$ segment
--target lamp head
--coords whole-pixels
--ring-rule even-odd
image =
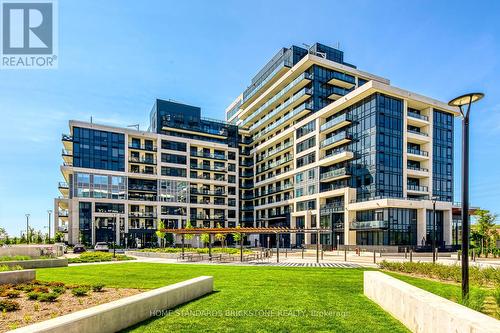
[[[457,107],[459,108],[461,113],[464,118],[468,119],[468,116],[470,109],[471,104],[478,101],[484,97],[483,93],[474,92],[476,93],[471,93],[462,95],[455,98],[448,102],[448,105],[453,107]],[[467,109],[464,112],[463,107],[467,105]]]
[[[431,200],[434,204],[438,201],[438,197],[437,196],[433,196],[432,195]]]

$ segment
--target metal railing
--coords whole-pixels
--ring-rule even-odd
[[[350,229],[358,230],[377,229],[387,229],[389,226],[389,222],[385,220],[375,220],[371,221],[354,221],[350,223]]]
[[[428,192],[428,187],[426,186],[415,185],[407,184],[407,190],[414,191],[424,192]]]
[[[348,132],[346,131],[344,131],[323,140],[320,145],[320,148],[323,148],[328,146],[339,141],[346,139],[352,139],[352,135]]]
[[[412,149],[408,148],[407,151],[407,153],[417,155],[423,156],[427,156],[430,154],[426,151],[425,151],[417,149]]]
[[[341,168],[329,171],[320,175],[320,179],[322,180],[336,177],[350,175],[350,170],[346,167],[342,167],[344,168]]]
[[[284,144],[269,151],[263,154],[264,155],[257,156],[257,162],[259,162],[271,156],[289,148],[293,146],[294,145],[290,142],[289,142],[285,144]]]
[[[413,118],[417,118],[425,121],[428,121],[429,119],[428,117],[414,112],[408,111],[408,116]]]
[[[320,130],[321,132],[326,130],[342,122],[347,121],[352,121],[352,116],[349,114],[345,113],[332,119],[325,123],[326,124],[321,125]]]

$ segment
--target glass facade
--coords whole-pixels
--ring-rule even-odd
[[[124,134],[102,131],[86,128],[73,127],[73,165],[77,167],[99,169],[118,171],[125,171],[125,145]]]
[[[355,226],[351,225],[351,228],[356,228],[356,244],[363,245],[404,245],[417,246],[417,209],[393,208],[385,208],[378,210],[369,210],[356,212],[356,217]]]
[[[72,197],[93,198],[120,199],[126,199],[126,177],[103,175],[84,173],[76,173],[73,177],[73,189]]]
[[[453,137],[454,139],[453,115],[438,110],[434,110],[433,115],[433,195],[438,197],[440,201],[447,201],[451,202],[453,198]]]
[[[81,243],[86,244],[92,244],[92,203],[88,202],[79,202],[79,231],[80,233],[78,238]]]
[[[452,244],[445,244],[444,241],[443,227],[444,217],[443,211],[435,210],[436,222],[436,246],[441,247],[448,245]],[[434,233],[434,215],[432,210],[426,210],[426,231],[425,246],[431,246],[432,244]],[[422,242],[422,240],[419,241]]]
[[[355,158],[352,163],[352,173],[351,186],[357,188],[357,200],[367,200],[382,197],[403,197],[403,104],[401,100],[393,98],[377,93],[350,107],[347,111],[355,121],[350,129],[355,137],[349,148],[354,152]]]

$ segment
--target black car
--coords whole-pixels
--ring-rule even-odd
[[[73,253],[82,253],[86,251],[85,247],[81,244],[76,244],[73,249]]]

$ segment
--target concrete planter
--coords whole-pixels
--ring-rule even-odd
[[[424,333],[440,333],[444,332],[467,333],[495,333],[500,332],[500,321],[488,316],[406,283],[383,273],[375,271],[364,271],[364,294],[396,318],[413,332]]]
[[[35,280],[36,276],[35,270],[18,270],[16,271],[10,271],[0,272],[0,285],[3,284],[17,284]]]
[[[162,315],[163,310],[171,309],[179,305],[213,292],[213,277],[203,276],[193,279],[156,289],[108,303],[31,325],[11,331],[11,332],[22,333],[48,332],[55,333],[98,333],[117,332],[154,316]]]
[[[5,265],[12,267],[18,265],[25,269],[42,268],[64,267],[68,267],[68,258],[55,258],[53,259],[33,259],[29,260],[9,261],[0,262],[0,264]]]

